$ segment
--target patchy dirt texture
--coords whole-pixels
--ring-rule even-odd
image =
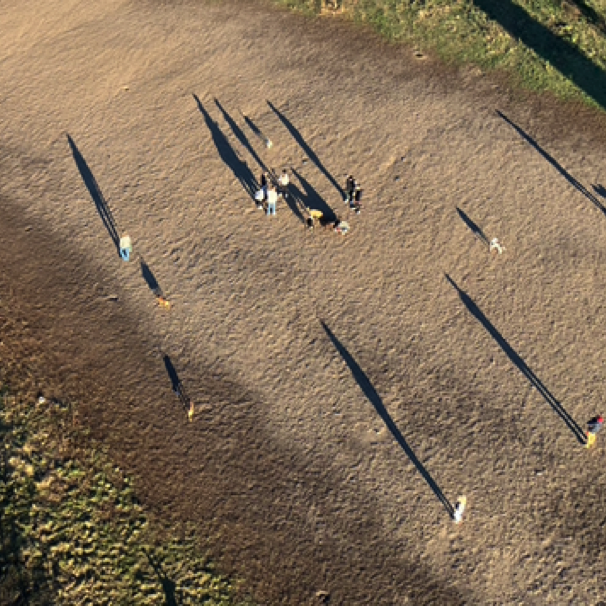
[[[582,446],[585,422],[603,409],[606,231],[603,117],[591,111],[507,91],[499,78],[486,78],[475,69],[446,70],[429,57],[419,60],[411,49],[389,47],[366,32],[334,19],[307,20],[257,3],[46,0],[4,0],[0,20],[0,141],[1,315],[26,324],[3,332],[0,350],[16,352],[44,391],[80,402],[80,421],[110,446],[116,461],[136,476],[143,504],[167,520],[194,521],[227,572],[237,574],[260,604],[526,604],[603,604],[604,532],[603,441],[590,451]],[[262,167],[292,170],[292,196],[271,219],[257,209],[251,197]],[[302,206],[336,210],[353,228],[347,237],[303,227]],[[364,185],[363,214],[348,212],[339,192],[350,170]],[[172,390],[167,363],[198,408],[191,424]],[[133,238],[135,255],[129,264],[120,259],[113,239],[125,231]],[[449,509],[463,493],[469,500],[464,522],[456,526]],[[170,312],[156,307],[152,289],[159,287],[174,305]],[[482,239],[500,238],[505,253],[491,255]]]

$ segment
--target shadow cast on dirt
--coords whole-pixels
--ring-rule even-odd
[[[469,217],[465,212],[457,207],[456,209],[459,216],[472,232],[477,239],[483,244],[487,247],[489,247],[489,242],[487,238],[480,227],[473,221]]]
[[[163,354],[163,361],[170,380],[172,389],[179,399],[180,402],[186,411],[188,410],[191,401],[186,392],[183,384],[170,358],[167,354]]]
[[[507,123],[541,155],[574,187],[595,205],[600,211],[606,215],[606,209],[602,204],[599,199],[594,196],[588,189],[565,170],[555,159],[539,146],[537,142],[532,138],[500,111],[496,110],[497,115],[503,119]]]
[[[153,273],[146,262],[142,256],[140,256],[140,261],[141,273],[144,280],[152,292],[156,297],[164,297],[163,291]]]
[[[316,154],[306,142],[296,127],[268,100],[267,103],[271,109],[281,121],[307,156],[325,176],[335,188],[339,194],[342,199],[346,193],[337,182],[329,171],[325,167]]]
[[[315,209],[322,212],[326,221],[336,221],[336,214],[333,210],[320,195],[315,189],[295,168],[292,169],[293,175],[298,179],[304,190],[302,193],[298,188],[294,187],[293,188],[294,193],[300,201],[303,206],[308,209]]]
[[[119,231],[110,209],[93,174],[72,138],[68,133],[67,138],[76,164],[85,185],[88,190],[90,195],[94,202],[97,210],[116,248],[119,255],[120,253],[119,242],[120,240]]]
[[[226,137],[217,124],[210,116],[198,98],[195,94],[193,96],[197,104],[197,107],[204,117],[207,126],[211,133],[212,138],[218,152],[222,160],[232,171],[248,195],[252,198],[259,187],[252,173],[246,163],[240,159]]]
[[[346,363],[359,386],[387,427],[433,492],[444,507],[451,518],[454,514],[454,508],[445,496],[440,488],[410,447],[386,409],[381,398],[368,378],[353,357],[322,320],[322,327],[338,352]]]
[[[509,344],[468,295],[446,274],[445,276],[447,280],[455,289],[461,300],[467,308],[470,313],[477,319],[501,348],[511,361],[524,375],[543,397],[556,413],[564,422],[573,434],[579,443],[584,444],[586,441],[584,432],[562,405],[549,391],[519,355]]]
[[[242,130],[230,115],[224,108],[219,101],[215,97],[214,102],[223,115],[224,118],[230,127],[232,131],[238,140],[247,150],[252,156],[263,172],[271,172],[257,153]]]

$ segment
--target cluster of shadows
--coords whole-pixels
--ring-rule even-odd
[[[119,232],[116,222],[95,178],[82,155],[70,135],[66,134],[76,165],[100,216],[119,254],[119,243],[120,239]]]
[[[185,411],[188,411],[191,401],[185,390],[184,386],[170,358],[167,354],[163,354],[163,361],[170,380],[172,388],[177,396]]]
[[[267,103],[272,110],[291,134],[301,148],[309,158],[331,183],[335,188],[342,199],[346,195],[344,191],[329,171],[324,166],[316,154],[306,142],[296,127],[287,119],[285,115],[278,110],[269,100]]]
[[[606,214],[606,208],[596,196],[591,193],[588,189],[565,170],[555,159],[539,146],[537,142],[518,126],[500,111],[496,110],[497,115],[506,122],[543,157],[574,187],[595,205],[602,213]],[[603,187],[593,185],[596,192],[602,195]]]
[[[463,221],[469,228],[477,239],[483,244],[487,247],[489,247],[489,242],[487,238],[480,227],[462,210],[457,207],[457,211],[460,217]]]
[[[386,409],[381,398],[367,376],[349,352],[322,320],[322,327],[338,352],[347,365],[359,386],[397,442],[404,451],[445,509],[450,517],[454,517],[454,508],[445,496],[440,488],[410,447]]]
[[[218,125],[211,117],[202,104],[198,97],[194,94],[193,96],[210,132],[217,150],[222,160],[232,171],[250,197],[253,198],[259,186],[247,164],[241,160]]]
[[[546,27],[535,20],[520,6],[511,0],[472,0],[473,4],[485,13],[489,18],[498,23],[515,38],[531,49],[597,102],[602,107],[606,109],[606,82],[603,71],[573,45],[569,42],[555,34]],[[593,19],[601,28],[605,25],[596,13],[580,0],[573,0],[577,6],[589,19]]]
[[[462,290],[458,286],[448,275],[445,275],[446,279],[456,290],[461,300],[467,308],[470,313],[477,319],[496,342],[511,361],[529,381],[534,388],[542,395],[545,400],[568,427],[576,438],[581,444],[585,444],[585,436],[582,429],[527,365],[517,352],[513,349],[505,339],[488,319],[471,298]]]
[[[225,134],[210,116],[195,93],[193,96],[211,134],[214,143],[221,158],[240,182],[247,193],[252,198],[260,186],[247,164],[242,161]],[[304,214],[311,208],[320,210],[327,221],[336,220],[335,213],[309,182],[302,177],[296,170],[292,169],[293,174],[297,177],[304,191],[291,182],[288,188],[289,195],[284,198],[292,213],[302,222],[306,222]],[[261,171],[271,174],[275,180],[277,177],[261,158],[242,129],[219,101],[215,97],[214,102],[239,143],[249,152]],[[315,153],[288,119],[268,101],[269,106],[276,114],[309,158],[336,188],[341,197],[344,193],[332,175],[328,172]],[[242,114],[243,119],[254,135],[264,143],[267,139],[257,125],[247,116]]]

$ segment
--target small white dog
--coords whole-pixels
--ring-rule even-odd
[[[496,237],[491,240],[489,245],[489,249],[491,253],[495,251],[499,254],[502,254],[505,249],[500,243],[498,239]]]

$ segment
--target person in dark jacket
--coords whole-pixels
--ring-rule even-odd
[[[356,189],[357,183],[354,177],[350,173],[346,180],[346,184],[345,188],[346,196],[344,202],[350,205],[354,202],[355,191]]]

